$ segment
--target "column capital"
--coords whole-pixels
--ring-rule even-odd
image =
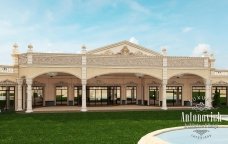
[[[162,81],[162,85],[167,85],[168,81],[167,79],[163,79]]]
[[[17,78],[16,80],[18,84],[18,85],[22,85],[23,83],[23,79]]]
[[[82,79],[81,81],[82,85],[86,85],[87,83],[87,79]]]
[[[212,83],[210,79],[206,79],[205,82],[206,87],[207,86],[211,86]]]
[[[28,85],[32,85],[33,80],[31,79],[33,78],[26,78],[26,84]]]

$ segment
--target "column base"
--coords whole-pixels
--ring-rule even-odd
[[[32,110],[26,110],[26,113],[32,113],[34,111]]]
[[[85,108],[81,108],[81,110],[79,111],[84,112],[88,111],[86,107]]]
[[[23,109],[21,108],[19,108],[15,111],[23,111]]]
[[[160,108],[163,110],[167,110],[169,108],[165,107]]]

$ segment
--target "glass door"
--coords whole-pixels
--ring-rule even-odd
[[[39,86],[34,86],[32,87],[33,95],[33,100],[32,98],[33,102],[33,107],[42,106],[43,106],[43,96],[44,92],[43,91],[43,87]]]
[[[120,87],[118,86],[109,86],[108,89],[108,105],[113,105],[120,104]]]
[[[149,105],[153,105],[156,106],[154,105],[159,105],[159,90],[157,86],[149,86]]]
[[[56,105],[67,105],[68,90],[69,89],[65,86],[57,86],[56,89]]]
[[[128,86],[127,85],[126,90],[127,104],[136,104],[136,92],[137,94],[136,86]]]
[[[74,88],[74,105],[81,105],[82,103],[82,87],[81,86],[77,86],[75,87]]]
[[[216,89],[217,89],[217,91],[220,95],[220,104],[223,105],[227,105],[227,87],[225,86],[215,86],[211,89],[213,89],[213,93],[212,96],[214,97]]]
[[[13,86],[1,86],[0,89],[0,109],[3,110],[14,110],[15,108],[15,87]]]
[[[167,105],[170,106],[181,106],[182,104],[182,87],[180,86],[168,86],[166,91],[167,95]]]

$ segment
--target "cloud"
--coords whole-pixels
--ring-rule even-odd
[[[131,37],[129,41],[130,42],[134,43],[135,44],[139,44],[138,40],[134,37]]]
[[[208,52],[212,51],[211,50],[211,46],[208,44],[207,44],[201,43],[203,44],[199,44],[194,48],[193,52],[193,56],[200,56],[204,53],[203,52],[207,51]]]
[[[146,14],[150,14],[150,10],[144,6],[139,3],[135,1],[128,1],[128,6],[134,11]]]
[[[185,33],[189,32],[193,30],[193,27],[186,27],[182,29],[182,32]]]

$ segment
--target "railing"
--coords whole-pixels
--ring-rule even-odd
[[[217,76],[228,76],[228,70],[215,70],[214,75]]]
[[[8,66],[0,65],[0,73],[13,73],[14,72],[14,68],[12,66]]]

